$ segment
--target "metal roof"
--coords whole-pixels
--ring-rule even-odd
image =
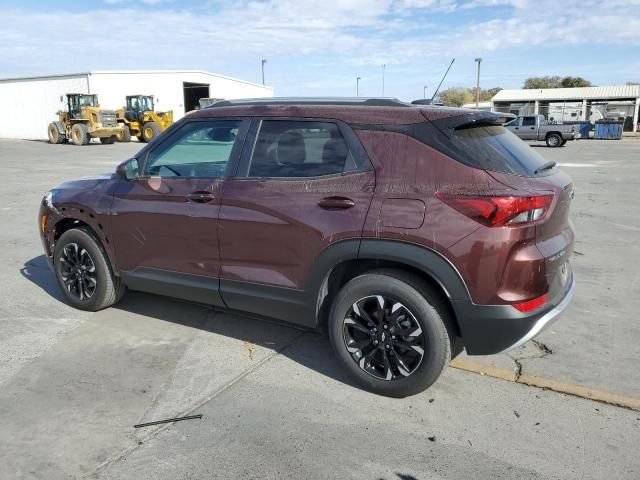
[[[575,88],[530,89],[500,90],[492,99],[493,102],[549,100],[561,101],[566,100],[603,100],[640,98],[640,85],[619,85],[617,86],[583,87]]]

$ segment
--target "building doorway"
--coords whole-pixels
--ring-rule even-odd
[[[184,102],[185,113],[192,111],[199,107],[199,99],[209,97],[209,84],[195,83],[187,82],[183,82]]]

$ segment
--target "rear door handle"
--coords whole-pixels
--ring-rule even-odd
[[[198,191],[188,194],[186,197],[188,200],[197,203],[208,203],[214,200],[215,198],[214,194],[210,192],[206,191]]]
[[[351,208],[355,206],[355,202],[349,198],[337,196],[330,197],[322,198],[318,204],[321,208],[328,210],[343,210]]]

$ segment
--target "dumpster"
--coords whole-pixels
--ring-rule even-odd
[[[579,132],[581,136],[582,139],[587,139],[589,138],[590,124],[589,122],[585,122],[580,124]]]
[[[594,139],[616,139],[618,140],[622,138],[623,124],[620,122],[596,122],[595,126],[595,130]]]

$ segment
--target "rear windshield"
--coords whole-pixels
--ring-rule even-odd
[[[451,138],[452,156],[457,160],[467,165],[475,168],[504,173],[526,176],[534,176],[537,169],[548,162],[530,146],[502,126],[477,126],[475,127],[455,129]]]

